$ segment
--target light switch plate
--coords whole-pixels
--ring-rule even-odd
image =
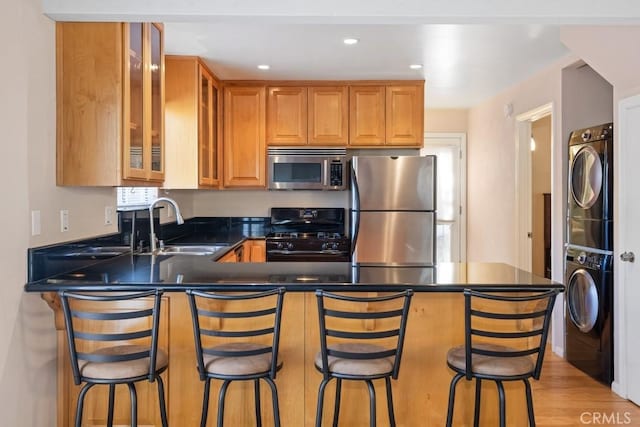
[[[65,232],[69,231],[69,211],[67,210],[60,210],[60,220],[61,232]]]
[[[114,208],[113,206],[105,206],[104,215],[104,225],[113,225]]]
[[[35,210],[31,211],[31,234],[32,236],[36,236],[41,234],[41,212],[38,210]]]

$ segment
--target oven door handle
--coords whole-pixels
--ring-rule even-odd
[[[268,250],[268,253],[272,254],[301,255],[313,254],[326,255],[342,255],[346,253],[346,251],[334,250],[326,250],[318,251],[310,250],[306,251],[302,250],[297,251],[281,250],[276,249],[272,250]]]

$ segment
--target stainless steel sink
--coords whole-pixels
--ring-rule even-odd
[[[190,255],[201,256],[212,255],[221,250],[230,247],[227,245],[168,245],[155,251],[155,255]],[[148,253],[144,253],[141,255],[153,255],[149,252]]]

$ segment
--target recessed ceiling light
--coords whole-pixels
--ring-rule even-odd
[[[258,65],[257,68],[261,70],[269,70],[270,68],[270,66],[266,64],[260,64],[262,65]]]
[[[359,39],[355,38],[345,38],[343,41],[344,44],[349,45],[354,45],[358,43],[359,41]]]
[[[416,70],[424,68],[422,64],[412,64],[408,67],[411,69]]]

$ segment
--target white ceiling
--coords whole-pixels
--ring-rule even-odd
[[[343,80],[426,79],[426,106],[432,108],[470,107],[505,88],[524,79],[567,53],[566,48],[559,42],[559,27],[535,25],[328,25],[197,23],[165,23],[166,52],[172,54],[198,55],[204,59],[216,75],[222,79],[240,79]],[[356,45],[348,46],[343,43],[344,37],[355,37],[361,41]],[[257,70],[257,64],[268,64],[272,68],[267,71]],[[423,64],[423,70],[410,70],[409,64]]]
[[[465,108],[473,106],[526,78],[569,53],[559,40],[560,25],[589,24],[636,24],[640,22],[640,0],[577,0],[522,2],[510,0],[405,0],[398,2],[383,0],[269,0],[191,0],[185,3],[166,0],[42,0],[44,12],[55,20],[100,21],[159,21],[165,23],[165,42],[167,54],[200,55],[220,79],[320,79],[327,80],[376,79],[426,79],[425,103],[428,108]],[[361,42],[354,46],[345,46],[341,41],[346,37],[357,37]],[[409,64],[424,64],[423,70],[409,70]],[[271,70],[261,71],[255,67],[259,64],[270,64]]]

